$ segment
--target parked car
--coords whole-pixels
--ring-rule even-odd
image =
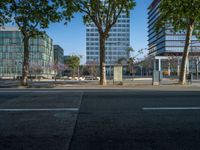
[[[80,81],[84,81],[85,79],[85,77],[80,77],[79,79]]]
[[[78,77],[74,77],[74,80],[79,80],[79,78]]]
[[[100,77],[96,77],[96,80],[100,80]]]

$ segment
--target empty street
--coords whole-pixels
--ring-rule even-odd
[[[0,149],[5,150],[167,150],[171,149],[176,150],[197,150],[200,146],[200,92],[196,91],[142,90],[122,90],[118,89],[112,90],[54,90],[10,90],[2,89],[0,92]]]

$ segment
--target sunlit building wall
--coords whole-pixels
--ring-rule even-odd
[[[158,32],[155,31],[155,25],[158,19],[160,14],[159,11],[159,5],[161,0],[154,0],[149,7],[148,16],[148,30],[149,54],[154,56],[173,55],[181,55],[184,49],[185,41],[185,32],[176,32],[176,34],[173,30],[173,28],[170,24],[166,24],[164,28]],[[193,35],[191,43],[191,47],[190,51],[193,52],[200,52],[200,43],[198,39],[194,36]]]
[[[123,58],[128,60],[129,54],[127,51],[128,47],[130,47],[130,17],[126,15],[127,14],[123,12],[120,16],[117,22],[111,30],[109,34],[109,38],[107,39],[105,47],[106,47],[106,65],[108,66],[117,64],[118,60]],[[98,65],[99,63],[99,35],[97,27],[93,24],[88,24],[86,30],[86,63],[90,63],[91,61],[95,61]]]
[[[15,27],[0,27],[0,77],[4,78],[21,77],[22,75],[23,54],[23,37],[20,31]],[[29,46],[30,53],[29,58],[29,62],[30,68],[34,66],[34,67],[38,67],[42,68],[42,71],[37,75],[49,78],[53,75],[53,73],[51,69],[50,64],[53,64],[54,60],[53,41],[48,35],[44,35],[43,39],[42,37],[35,38],[30,39]]]

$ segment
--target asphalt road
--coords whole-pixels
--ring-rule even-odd
[[[15,90],[9,91],[4,90],[0,92],[0,149],[5,150],[170,150],[196,150],[200,149],[200,92],[188,91],[171,91],[137,90],[51,90],[47,91],[43,90],[28,91],[24,90],[20,92]]]
[[[82,96],[82,92],[74,93],[71,92],[66,94],[65,93],[39,92],[4,92],[6,91],[0,93],[0,150],[67,150],[72,136],[74,127],[76,122],[78,111],[78,107],[79,109]]]

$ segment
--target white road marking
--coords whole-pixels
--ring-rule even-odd
[[[143,107],[142,110],[145,111],[150,111],[155,110],[159,111],[160,110],[200,110],[200,107]]]
[[[39,109],[0,109],[0,112],[29,112],[33,111],[31,112],[38,111],[77,111],[80,109],[76,108],[45,108],[47,109],[41,108],[42,109],[37,108]]]
[[[40,90],[42,91],[33,91],[35,90],[31,91],[27,90],[28,91],[23,91],[19,90],[15,91],[14,90],[12,91],[0,91],[0,93],[66,93],[64,92],[69,93],[69,92],[72,93],[80,93],[80,91],[71,91],[57,90],[53,91],[53,90],[46,91]]]

